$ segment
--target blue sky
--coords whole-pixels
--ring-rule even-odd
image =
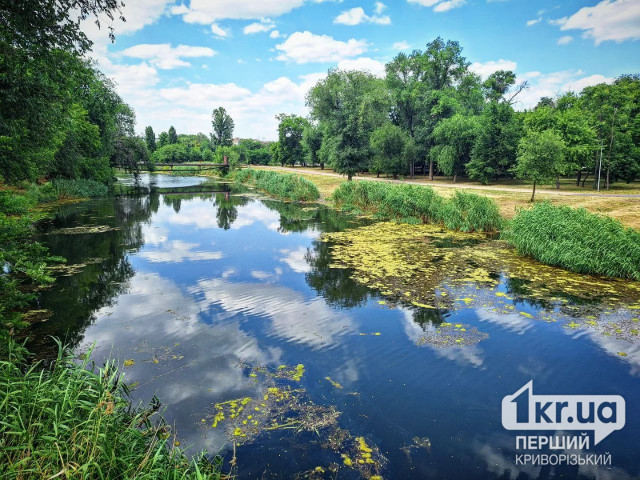
[[[104,26],[101,31],[89,21],[83,27],[95,44],[92,55],[104,72],[116,81],[120,95],[137,111],[137,132],[152,124],[156,134],[174,124],[179,133],[209,132],[211,110],[223,105],[235,119],[237,136],[271,140],[277,136],[275,115],[281,112],[305,115],[304,93],[332,67],[366,69],[383,76],[384,64],[399,52],[422,48],[437,36],[459,41],[472,69],[484,77],[497,69],[514,69],[520,81],[527,80],[532,86],[520,96],[519,109],[530,107],[542,96],[548,96],[613,79],[623,73],[640,73],[640,0],[565,1],[529,0],[398,0],[394,1],[344,0],[130,0],[122,11],[128,22],[115,24],[116,44],[109,44]]]

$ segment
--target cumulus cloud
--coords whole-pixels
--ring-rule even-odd
[[[172,8],[171,13],[175,15],[182,15],[183,20],[188,23],[207,24],[212,23],[217,20],[226,19],[232,19],[249,20],[273,17],[277,17],[303,5],[305,0],[245,0],[241,1],[233,0],[218,0],[214,1],[206,0],[191,0],[189,7],[183,4]]]
[[[522,92],[517,98],[518,101],[515,106],[521,109],[534,107],[542,97],[554,97],[569,91],[579,92],[585,87],[603,83],[610,83],[615,79],[598,74],[586,76],[584,72],[580,70],[568,70],[548,73],[531,72],[523,74],[518,78],[528,80],[530,84],[530,88]]]
[[[217,24],[216,23],[212,23],[210,27],[211,28],[211,32],[216,36],[221,38],[225,38],[228,36],[228,32]]]
[[[276,25],[272,20],[267,18],[260,21],[252,23],[244,27],[243,32],[245,34],[252,34],[264,32],[267,32],[274,29]]]
[[[543,17],[538,17],[537,19],[533,19],[526,22],[526,26],[532,26],[541,22],[542,18]]]
[[[355,59],[345,59],[338,62],[338,68],[342,70],[364,70],[369,72],[378,77],[385,77],[385,63],[366,57],[360,57]]]
[[[558,19],[551,23],[561,26],[561,30],[583,30],[583,38],[593,38],[596,46],[605,41],[621,42],[627,40],[635,40],[640,39],[640,3],[636,0],[604,0],[592,7],[583,7],[571,16]]]
[[[167,43],[165,44],[139,44],[128,48],[118,53],[124,56],[146,60],[153,65],[161,69],[172,69],[180,67],[190,66],[191,64],[182,58],[186,58],[213,57],[217,52],[207,47],[180,45],[173,47]]]
[[[383,5],[381,9],[376,6],[376,14],[371,16],[367,15],[362,7],[356,7],[343,11],[334,19],[334,23],[351,26],[358,25],[362,23],[371,23],[383,25],[391,25],[391,18],[387,15],[379,15],[378,13],[383,11],[386,6],[378,2],[379,5]]]
[[[566,45],[572,42],[573,41],[573,37],[569,35],[567,35],[559,38],[557,42],[558,45]]]
[[[484,79],[496,71],[501,70],[515,71],[517,67],[517,63],[510,60],[500,59],[496,61],[478,62],[472,63],[469,68],[471,71],[479,75]]]
[[[463,6],[466,2],[466,0],[444,0],[446,1],[438,0],[408,0],[408,2],[420,5],[426,7],[433,7],[433,11],[439,13],[449,11],[449,10]]]
[[[368,46],[366,41],[362,40],[351,39],[345,42],[337,40],[330,36],[326,35],[316,35],[308,31],[296,32],[289,36],[286,41],[281,44],[276,45],[276,49],[279,53],[277,59],[283,61],[291,61],[300,64],[312,62],[337,62],[344,59],[357,56],[365,52]]]
[[[410,47],[410,45],[405,41],[401,41],[393,43],[392,48],[395,50],[400,50],[400,51],[404,50],[408,50]]]

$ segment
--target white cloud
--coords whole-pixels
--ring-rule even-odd
[[[217,24],[216,23],[212,23],[210,27],[213,34],[218,37],[225,38],[228,36],[228,32],[221,27]]]
[[[583,30],[584,38],[593,38],[596,45],[608,40],[617,42],[640,39],[640,3],[636,0],[605,0],[592,7],[583,7],[571,16],[555,20],[552,24],[561,25],[561,30]]]
[[[573,41],[573,37],[569,35],[567,35],[559,38],[557,42],[558,45],[566,45],[572,42]]]
[[[400,42],[395,42],[392,46],[393,49],[402,51],[403,50],[407,50],[411,47],[410,46],[406,41],[398,41]]]
[[[532,26],[541,22],[542,18],[543,17],[538,17],[537,19],[533,19],[526,22],[526,26]]]
[[[444,0],[446,1],[438,0],[408,0],[409,3],[414,3],[426,7],[433,7],[433,11],[438,13],[447,11],[456,8],[460,7],[466,3],[466,0]]]
[[[253,34],[257,33],[266,32],[274,29],[276,25],[272,20],[267,18],[265,19],[261,19],[261,21],[252,23],[244,27],[243,32],[245,34]]]
[[[301,64],[312,62],[336,62],[346,58],[354,57],[363,53],[367,50],[367,42],[363,40],[350,39],[346,42],[336,40],[332,37],[327,35],[316,35],[308,31],[296,32],[289,37],[286,41],[281,44],[276,45],[276,50],[280,52],[277,59],[283,61],[291,61]]]
[[[479,75],[484,79],[493,73],[499,70],[516,71],[517,63],[510,60],[500,59],[496,61],[478,62],[472,63],[469,68],[471,71]]]
[[[362,7],[355,7],[342,12],[334,19],[334,23],[351,26],[358,25],[362,23],[373,23],[383,25],[387,25],[391,24],[391,18],[385,14],[385,16],[375,15],[371,16],[367,15]]]
[[[280,261],[287,264],[292,270],[298,273],[306,273],[311,271],[311,267],[306,259],[307,252],[307,248],[303,247],[299,247],[295,250],[283,249],[279,252],[285,256],[280,258]]]
[[[375,10],[374,8],[375,13],[379,15],[380,14],[387,9],[387,7],[384,3],[377,1],[375,4]]]
[[[189,7],[182,5],[173,8],[171,12],[175,15],[182,15],[185,22],[189,23],[208,24],[220,19],[232,19],[249,20],[273,17],[277,17],[303,5],[305,0],[218,0],[214,1],[208,0],[191,0]]]
[[[206,47],[180,45],[175,48],[168,44],[139,44],[128,48],[118,53],[124,56],[146,60],[153,65],[161,69],[171,69],[181,67],[190,66],[190,64],[182,59],[187,58],[212,57],[217,53],[210,48]]]
[[[467,0],[447,0],[436,5],[433,9],[434,12],[445,12],[455,8],[457,8],[465,4]]]
[[[176,240],[163,245],[163,248],[152,250],[146,249],[138,255],[154,263],[179,263],[185,261],[217,260],[223,258],[222,252],[200,250],[194,250],[201,245]]]
[[[269,37],[273,39],[284,38],[286,37],[286,35],[281,33],[277,30],[273,30],[272,32],[271,30]]]
[[[345,59],[338,62],[338,68],[342,70],[364,70],[369,72],[378,77],[385,77],[385,63],[366,57],[360,57],[355,59]]]

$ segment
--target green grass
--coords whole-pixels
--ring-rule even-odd
[[[86,179],[75,179],[71,180],[67,179],[56,179],[51,182],[51,184],[53,191],[58,198],[90,198],[103,197],[108,194],[108,187],[102,183],[94,180]]]
[[[398,220],[411,223],[439,223],[452,230],[458,230],[466,232],[479,231],[491,232],[499,230],[503,223],[497,204],[487,197],[457,190],[451,198],[444,198],[436,193],[432,188],[412,185],[402,185],[379,182],[358,181],[342,183],[334,192],[331,198],[336,206],[346,211],[371,214],[378,218],[386,220]]]
[[[201,456],[194,460],[188,458],[180,448],[174,446],[175,440],[163,420],[151,421],[159,405],[143,409],[132,408],[128,398],[128,391],[114,362],[109,360],[102,369],[88,369],[88,359],[79,362],[60,346],[58,359],[47,368],[40,364],[28,365],[25,349],[11,341],[7,348],[7,357],[0,362],[0,475],[3,479],[51,478],[72,479],[173,479],[221,479],[219,462],[211,463]]]
[[[503,237],[516,248],[519,253],[530,256],[546,264],[557,266],[576,272],[586,274],[597,274],[606,276],[627,278],[640,281],[640,232],[623,226],[619,221],[587,212],[583,208],[575,209],[564,206],[553,206],[548,201],[520,211],[510,223],[508,229],[503,232]]]
[[[247,168],[234,172],[234,181],[251,185],[258,189],[266,192],[280,199],[298,201],[316,201],[320,196],[318,189],[314,183],[297,175],[265,170],[259,170]]]

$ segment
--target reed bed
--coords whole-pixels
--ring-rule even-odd
[[[281,199],[295,201],[314,201],[319,199],[320,195],[319,191],[314,183],[297,175],[264,170],[259,170],[247,168],[235,172],[234,177],[236,182],[252,185],[256,188]]]
[[[575,209],[565,206],[553,206],[548,201],[520,211],[501,235],[517,249],[519,253],[532,257],[543,263],[560,267],[579,273],[600,275],[633,279],[640,281],[640,232],[623,226],[618,220],[590,213],[582,208]]]
[[[159,407],[157,403],[145,409],[133,408],[128,399],[128,391],[114,362],[109,360],[101,369],[89,368],[88,360],[77,361],[60,345],[58,358],[48,367],[40,363],[28,364],[26,349],[9,340],[0,364],[0,478],[7,479],[53,478],[70,479],[221,479],[219,460],[211,464],[202,455],[196,459],[189,459],[181,449],[175,446],[175,440],[162,420],[151,421]]]

